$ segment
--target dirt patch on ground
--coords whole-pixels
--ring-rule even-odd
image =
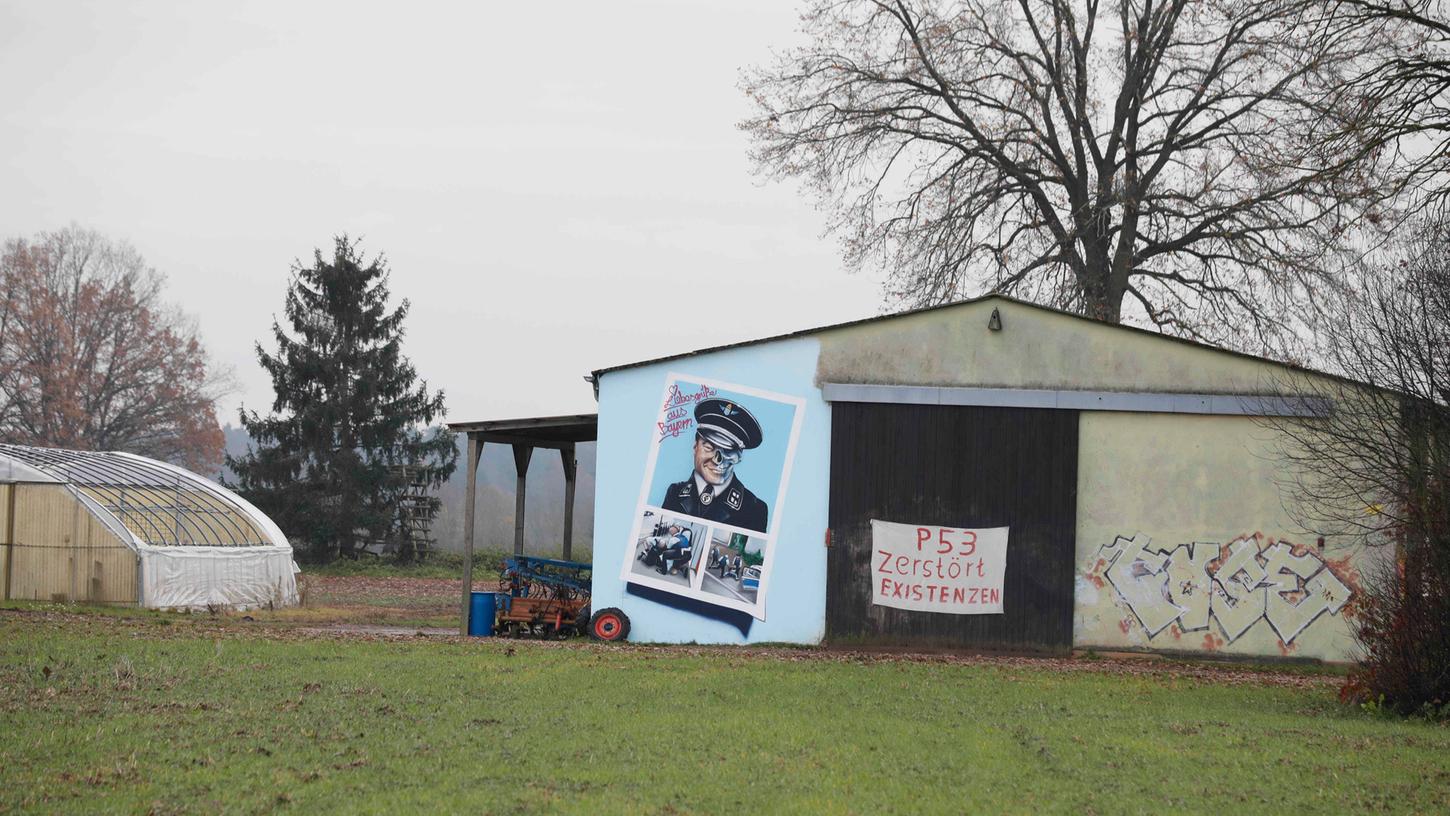
[[[302,608],[208,615],[42,605],[29,608],[0,610],[0,619],[23,619],[32,624],[85,627],[103,625],[123,629],[130,637],[222,637],[249,636],[295,639],[393,640],[418,638],[474,644],[477,648],[610,650],[657,655],[700,655],[742,660],[829,661],[860,663],[922,663],[1015,669],[1172,677],[1218,683],[1301,687],[1332,687],[1342,680],[1331,670],[1316,667],[1207,662],[1149,657],[1124,658],[1050,657],[843,649],[822,647],[658,646],[635,644],[598,644],[578,639],[563,642],[460,637],[456,634],[461,588],[459,580],[438,578],[351,576],[303,576],[299,577],[305,600]]]
[[[319,576],[302,574],[299,578],[300,589],[306,594],[306,605],[325,606],[337,604],[348,605],[386,605],[431,606],[458,601],[461,591],[461,582],[453,579],[402,577],[342,576]]]
[[[303,574],[299,576],[299,591],[303,605],[298,609],[280,610],[258,615],[258,619],[286,623],[349,623],[375,625],[431,626],[446,625],[458,615],[461,585],[459,580],[440,578],[365,576],[318,576]]]
[[[1343,681],[1331,669],[1274,664],[1199,662],[1142,655],[1127,657],[1050,657],[980,654],[955,654],[943,652],[867,651],[817,647],[692,646],[617,643],[605,645],[580,638],[560,642],[548,640],[459,637],[452,628],[417,628],[341,624],[309,628],[302,634],[322,638],[358,638],[376,640],[427,638],[474,644],[480,648],[606,650],[649,656],[687,655],[790,662],[825,661],[863,664],[907,663],[976,666],[1036,671],[1085,672],[1126,676],[1159,676],[1224,684],[1239,684],[1299,688],[1333,688]]]

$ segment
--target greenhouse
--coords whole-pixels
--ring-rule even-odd
[[[0,570],[4,599],[124,604],[153,608],[201,609],[278,607],[298,604],[292,546],[271,519],[232,491],[179,467],[127,453],[75,451],[0,444],[0,549],[4,549]]]

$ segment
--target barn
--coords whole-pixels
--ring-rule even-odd
[[[290,606],[298,603],[292,548],[270,518],[228,489],[177,466],[126,453],[74,451],[0,444],[0,528],[4,534],[0,581],[6,599],[134,605],[151,608],[204,609]]]
[[[593,608],[617,607],[630,617],[630,640],[708,643],[788,642],[1058,653],[1088,649],[1347,660],[1353,647],[1348,621],[1363,569],[1384,553],[1300,524],[1304,518],[1284,495],[1273,421],[1286,417],[1311,421],[1335,409],[1332,400],[1303,387],[1324,377],[1251,356],[996,296],[598,370],[593,375],[598,403]],[[674,560],[649,556],[672,545]]]

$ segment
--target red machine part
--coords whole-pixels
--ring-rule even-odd
[[[627,615],[618,608],[610,607],[595,612],[590,622],[589,630],[592,637],[597,640],[609,642],[625,640],[629,632],[630,624]]]

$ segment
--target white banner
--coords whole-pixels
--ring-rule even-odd
[[[903,609],[951,614],[999,614],[1003,612],[1002,593],[1009,528],[969,529],[895,523],[872,519],[873,548],[871,577],[873,604]]]

